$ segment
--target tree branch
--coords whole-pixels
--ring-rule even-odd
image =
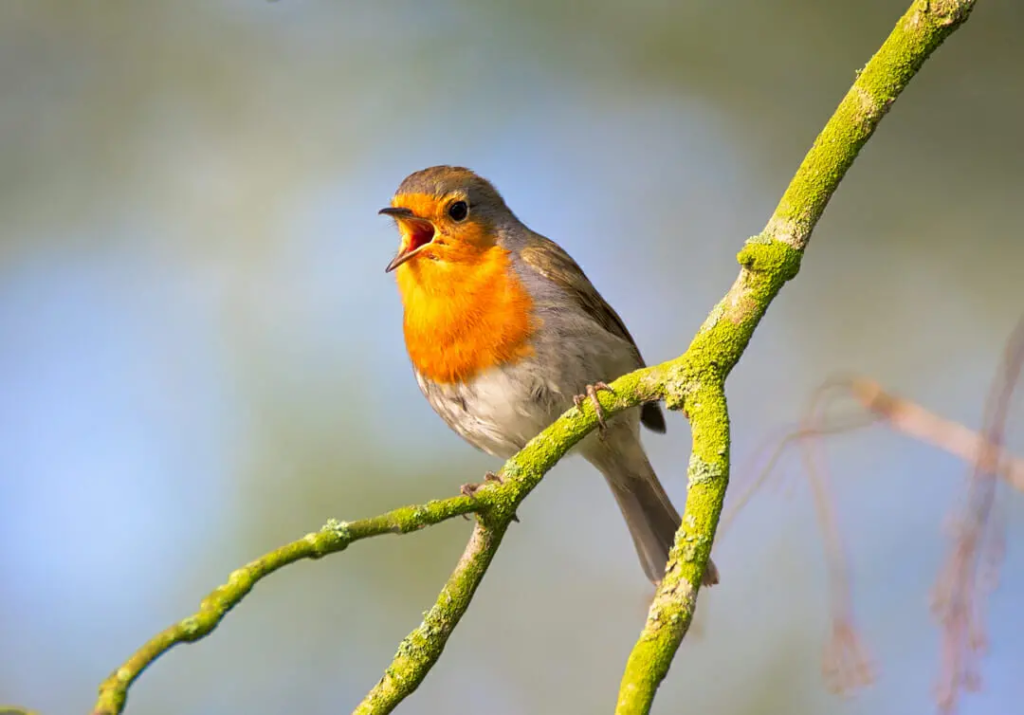
[[[403,640],[393,661],[383,676],[354,711],[352,715],[367,715],[390,712],[406,697],[416,689],[439,658],[450,635],[467,610],[477,587],[482,580],[508,526],[508,520],[501,519],[489,527],[479,520],[462,557],[432,608],[425,614],[423,623]]]
[[[707,318],[684,355],[673,360],[626,375],[611,383],[612,391],[597,394],[607,417],[646,402],[664,400],[670,409],[685,409],[692,424],[693,448],[688,471],[689,496],[666,573],[651,605],[645,627],[627,663],[616,712],[622,715],[646,714],[693,616],[699,584],[713,543],[729,473],[729,420],[723,385],[769,305],[784,284],[796,275],[809,235],[848,168],[880,119],[930,53],[967,18],[974,0],[917,0],[855,83],[807,155],[763,233],[748,240],[738,257],[742,268],[736,282]],[[212,632],[230,609],[237,605],[259,580],[290,563],[342,551],[353,541],[386,533],[406,533],[464,514],[477,513],[477,523],[465,552],[424,621],[403,642],[384,676],[354,711],[359,715],[388,714],[419,685],[437,659],[469,604],[521,502],[567,451],[597,426],[593,407],[585,401],[579,409],[570,409],[503,466],[501,483],[487,483],[470,497],[462,496],[394,510],[378,517],[348,523],[331,521],[321,530],[271,552],[241,568],[202,601],[199,611],[152,638],[102,684],[93,715],[116,715],[123,711],[129,686],[157,658],[178,643],[197,641]]]
[[[741,273],[727,295],[714,309],[684,356],[693,356],[689,364],[690,413],[694,444],[688,474],[690,489],[683,518],[665,576],[655,595],[645,626],[627,662],[620,688],[617,715],[646,715],[693,616],[700,581],[721,512],[728,480],[729,428],[723,382],[740,357],[765,311],[784,284],[796,274],[800,260],[814,227],[848,169],[891,105],[931,53],[967,19],[975,0],[916,0],[854,83],[804,159],[763,232],[749,240],[739,255]]]
[[[128,689],[138,676],[159,657],[178,644],[197,641],[209,635],[227,614],[250,592],[257,582],[283,567],[304,559],[315,559],[344,550],[354,541],[389,533],[407,533],[476,510],[479,503],[468,497],[460,496],[444,500],[400,508],[375,517],[347,523],[331,520],[320,530],[268,553],[231,573],[227,582],[214,590],[203,599],[197,612],[169,627],[148,641],[100,685],[98,699],[93,711],[94,715],[116,715],[123,711]]]
[[[471,496],[459,496],[401,508],[373,517],[351,522],[329,521],[322,529],[268,553],[230,574],[228,582],[214,590],[201,602],[199,611],[162,631],[147,642],[101,684],[93,715],[118,715],[123,712],[129,687],[150,664],[177,644],[198,641],[211,633],[231,609],[243,600],[257,582],[285,566],[306,559],[315,559],[343,550],[354,541],[389,533],[408,533],[464,514],[477,513],[478,523],[465,552],[424,622],[404,640],[389,669],[356,710],[361,715],[388,713],[417,687],[440,655],[448,637],[464,613],[518,507],[561,457],[598,425],[592,404],[583,402],[580,409],[571,408],[505,464],[501,472],[501,483],[487,482]],[[614,392],[600,391],[599,398],[606,417],[672,393],[682,358],[631,373],[609,384]]]

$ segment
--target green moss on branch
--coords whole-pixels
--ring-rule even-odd
[[[612,391],[597,393],[606,415],[662,398],[672,409],[685,409],[691,421],[693,446],[689,469],[689,495],[666,574],[654,598],[643,632],[627,661],[616,711],[619,715],[646,715],[692,618],[699,584],[710,554],[729,478],[729,421],[724,386],[770,304],[785,283],[796,275],[810,234],[849,167],[881,119],[924,61],[969,16],[974,0],[916,0],[863,71],[809,151],[763,232],[749,240],[738,256],[741,272],[726,296],[714,307],[683,356],[627,375],[611,383]],[[487,483],[471,497],[460,496],[395,510],[379,516],[347,523],[331,521],[322,529],[271,552],[236,571],[203,600],[198,611],[155,636],[103,682],[93,715],[116,715],[123,710],[130,684],[157,658],[175,645],[206,637],[261,579],[292,563],[343,551],[353,541],[388,533],[407,533],[463,514],[478,513],[477,523],[463,556],[423,622],[403,642],[384,676],[356,709],[357,715],[380,715],[390,712],[420,684],[440,655],[483,578],[519,505],[557,461],[597,425],[593,407],[585,401],[580,410],[571,409],[504,465],[502,484]]]
[[[740,275],[723,300],[714,308],[682,359],[680,370],[685,379],[669,389],[669,406],[683,405],[690,416],[693,444],[689,474],[690,488],[684,515],[665,577],[657,591],[644,628],[628,660],[620,687],[617,715],[646,715],[692,618],[701,577],[710,552],[728,484],[730,435],[723,383],[749,343],[755,329],[782,286],[798,273],[801,257],[814,228],[849,167],[886,112],[930,54],[967,18],[974,4],[973,0],[916,0],[851,87],[803,161],[762,234],[750,239],[739,255]]]
[[[416,506],[403,507],[372,518],[347,523],[331,520],[320,530],[272,551],[231,573],[226,583],[218,587],[203,599],[197,612],[170,626],[147,642],[100,685],[98,699],[93,711],[94,715],[116,715],[124,710],[128,688],[156,659],[178,644],[199,640],[210,634],[227,614],[250,592],[257,582],[281,568],[304,559],[317,559],[343,550],[355,541],[387,533],[405,533],[461,515],[475,511],[479,506],[469,497],[460,496]]]

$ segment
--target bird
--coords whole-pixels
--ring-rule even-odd
[[[491,182],[464,167],[440,165],[413,172],[400,183],[389,204],[378,213],[393,219],[400,235],[399,249],[385,270],[394,274],[402,304],[404,342],[419,388],[433,409],[451,429],[477,449],[508,460],[563,413],[589,398],[597,412],[599,426],[573,449],[604,475],[625,521],[645,575],[655,586],[662,580],[680,519],[649,461],[640,438],[640,426],[661,434],[667,428],[660,404],[652,401],[605,419],[596,395],[615,379],[646,365],[624,322],[563,248],[521,223]],[[718,570],[709,559],[702,584],[718,583]]]

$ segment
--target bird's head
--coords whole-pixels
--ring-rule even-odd
[[[401,237],[398,251],[386,268],[387,273],[407,263],[421,265],[430,261],[442,267],[446,264],[470,264],[496,245],[498,227],[514,219],[504,201],[492,184],[468,169],[449,166],[436,166],[411,174],[402,182],[388,207],[378,213],[395,218]]]

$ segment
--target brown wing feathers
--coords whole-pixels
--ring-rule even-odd
[[[606,330],[624,339],[632,345],[638,361],[638,367],[644,367],[645,363],[635,341],[618,314],[603,298],[586,277],[582,270],[570,256],[555,243],[537,234],[535,240],[543,241],[544,247],[526,246],[521,253],[522,259],[540,273],[563,287],[573,295],[584,311]],[[664,433],[666,429],[665,418],[658,403],[647,403],[641,407],[641,421],[644,426],[657,433]]]

